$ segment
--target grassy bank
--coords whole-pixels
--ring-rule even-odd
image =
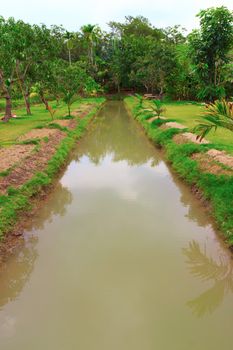
[[[49,112],[45,108],[43,104],[40,104],[31,106],[32,116],[27,116],[24,105],[13,109],[13,113],[17,115],[17,118],[13,118],[7,123],[0,123],[0,146],[7,146],[15,143],[19,137],[39,125],[42,126],[52,121]],[[55,115],[55,119],[61,118],[67,114],[67,106],[62,102],[60,102],[59,106],[56,105],[56,101],[50,105],[55,109],[58,109]],[[82,104],[91,103],[96,99],[90,99],[77,100],[72,106],[72,110],[76,109]]]
[[[167,121],[163,120],[154,120],[151,124],[147,121],[143,112],[138,114],[137,100],[133,97],[129,97],[125,99],[126,107],[141,124],[144,128],[149,138],[158,146],[164,148],[166,152],[166,156],[179,176],[201,193],[203,199],[208,200],[211,206],[211,213],[224,236],[227,243],[231,246],[233,245],[233,176],[223,175],[217,175],[207,171],[202,171],[197,161],[191,157],[195,154],[205,155],[211,149],[230,149],[233,147],[227,143],[226,139],[222,139],[219,133],[217,137],[217,141],[207,144],[197,144],[190,142],[179,144],[174,141],[174,136],[183,132],[179,129],[175,128],[160,128]],[[185,125],[185,119],[189,119],[189,123],[193,126],[196,122],[196,116],[193,117],[193,122],[191,117],[185,117],[187,110],[181,117],[177,117],[182,113],[178,113],[176,117],[171,119],[181,122]],[[171,110],[167,109],[166,117],[171,117]]]
[[[93,117],[100,108],[104,101],[102,98],[97,98],[84,101],[89,104],[89,112],[81,118],[74,118],[77,122],[75,127],[72,129],[64,128],[60,127],[65,134],[65,136],[61,141],[56,149],[55,153],[50,158],[45,168],[38,172],[37,172],[26,182],[22,186],[18,187],[9,186],[7,189],[7,193],[0,195],[0,239],[2,239],[7,232],[11,231],[18,220],[23,213],[31,208],[31,199],[46,189],[46,187],[50,185],[60,169],[65,163],[71,150],[77,141],[84,133],[89,123]],[[34,115],[31,117],[20,118],[15,120],[11,120],[9,124],[1,125],[0,128],[0,135],[3,136],[2,132],[4,129],[11,144],[20,135],[36,126],[48,127],[48,122],[51,122],[47,112],[41,110],[38,114],[34,109]],[[64,112],[64,105],[59,111],[60,117]],[[55,120],[53,125],[49,127],[59,128]],[[79,104],[72,107],[74,109],[80,106],[81,102]]]
[[[170,119],[184,125],[188,128],[192,128],[196,126],[201,120],[201,116],[205,112],[206,108],[203,104],[195,102],[181,101],[175,101],[171,102],[165,102],[163,106],[167,109],[164,114],[166,118]],[[220,147],[227,150],[229,154],[233,154],[233,134],[228,130],[219,127],[216,131],[212,130],[206,137],[209,142],[216,144]],[[149,100],[144,102],[145,107],[150,107],[151,102]]]

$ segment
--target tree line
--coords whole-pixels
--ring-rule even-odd
[[[104,31],[97,25],[86,25],[76,32],[70,32],[59,26],[31,25],[20,20],[0,18],[0,91],[1,97],[5,98],[6,106],[4,119],[7,120],[12,117],[12,98],[24,98],[27,113],[31,114],[30,103],[31,95],[36,94],[49,110],[49,99],[63,99],[70,112],[70,107],[77,94],[87,94],[101,92],[106,93],[126,91],[146,92],[175,99],[213,101],[220,98],[233,96],[233,13],[225,7],[218,7],[204,10],[197,15],[200,21],[200,29],[194,30],[189,34],[179,25],[163,29],[154,27],[146,18],[141,16],[135,17],[128,16],[123,23],[117,22],[109,22],[109,31]]]

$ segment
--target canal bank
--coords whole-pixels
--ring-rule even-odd
[[[60,170],[66,163],[70,153],[77,142],[83,135],[86,130],[89,123],[105,101],[100,98],[84,106],[85,108],[80,107],[77,111],[73,111],[72,117],[68,119],[66,117],[54,120],[46,125],[32,130],[21,137],[19,144],[11,147],[14,157],[17,152],[22,154],[21,148],[29,147],[30,151],[24,158],[20,159],[7,170],[5,176],[0,178],[0,261],[14,248],[23,230],[25,220],[30,220],[30,217],[35,214],[37,202],[41,200],[52,185]]]
[[[165,119],[156,119],[151,122],[146,119],[146,113],[143,113],[143,109],[139,110],[137,98],[129,97],[125,99],[126,107],[131,115],[142,125],[146,133],[155,145],[163,148],[166,154],[166,157],[179,177],[186,181],[194,193],[200,200],[203,205],[208,208],[209,213],[214,219],[221,233],[220,234],[228,246],[232,247],[233,243],[233,174],[232,169],[215,160],[211,160],[208,156],[208,152],[219,146],[211,143],[201,144],[196,144],[194,134],[193,141],[184,138],[182,134],[186,131],[179,127],[178,123],[170,122],[174,126],[170,127],[166,127],[166,123],[170,121]]]

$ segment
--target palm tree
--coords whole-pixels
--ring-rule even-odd
[[[143,112],[147,114],[147,119],[154,116],[154,114],[160,119],[161,114],[167,110],[165,109],[167,108],[163,107],[163,102],[162,104],[161,100],[152,100],[152,105],[151,103],[150,108],[144,108],[143,104],[144,100],[143,96],[139,95],[140,94],[135,94],[136,97],[138,101],[137,107],[138,113],[137,111],[137,116]]]
[[[74,42],[75,34],[71,32],[66,31],[65,35],[64,36],[68,51],[69,59],[69,63],[71,66],[71,50],[72,50],[74,46]]]
[[[222,127],[229,130],[233,132],[233,104],[228,102],[224,99],[222,100],[218,100],[213,103],[212,103],[207,106],[207,110],[204,115],[203,118],[207,123],[201,123],[194,128],[193,131],[198,134],[197,135],[197,139],[198,139],[202,140],[212,129],[216,130],[218,127]]]
[[[151,107],[153,112],[155,112],[155,113],[158,118],[159,120],[161,115],[161,114],[166,111],[166,108],[163,107],[163,102],[162,104],[161,100],[157,99],[158,100],[153,100],[152,103]]]
[[[94,62],[94,50],[93,50],[95,35],[95,30],[96,26],[95,25],[87,24],[81,28],[85,38],[86,38],[88,46],[88,56],[89,62],[93,68]]]
[[[142,109],[143,107],[143,96],[139,95],[140,94],[135,93],[135,95],[138,100],[138,108]]]

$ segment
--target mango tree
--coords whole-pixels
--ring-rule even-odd
[[[222,97],[225,95],[223,80],[223,67],[229,60],[228,52],[233,46],[233,16],[232,12],[223,6],[216,8],[210,8],[202,11],[197,15],[200,19],[200,30],[193,31],[189,36],[190,53],[199,79],[199,98],[213,101],[214,99]]]
[[[1,46],[0,55],[0,81],[1,97],[5,98],[6,103],[5,106],[5,113],[2,121],[8,121],[12,116],[12,98],[11,94],[12,86],[15,80],[15,65],[16,61],[15,56],[15,42],[14,38],[15,26],[15,21],[11,18],[7,21],[0,17],[0,48]]]
[[[60,63],[60,66],[57,66],[58,75],[58,83],[59,89],[63,97],[63,100],[67,106],[68,110],[68,115],[71,116],[71,105],[77,100],[79,95],[84,89],[87,82],[91,83],[89,80],[90,78],[85,71],[77,62],[73,64],[68,66],[64,63]]]

